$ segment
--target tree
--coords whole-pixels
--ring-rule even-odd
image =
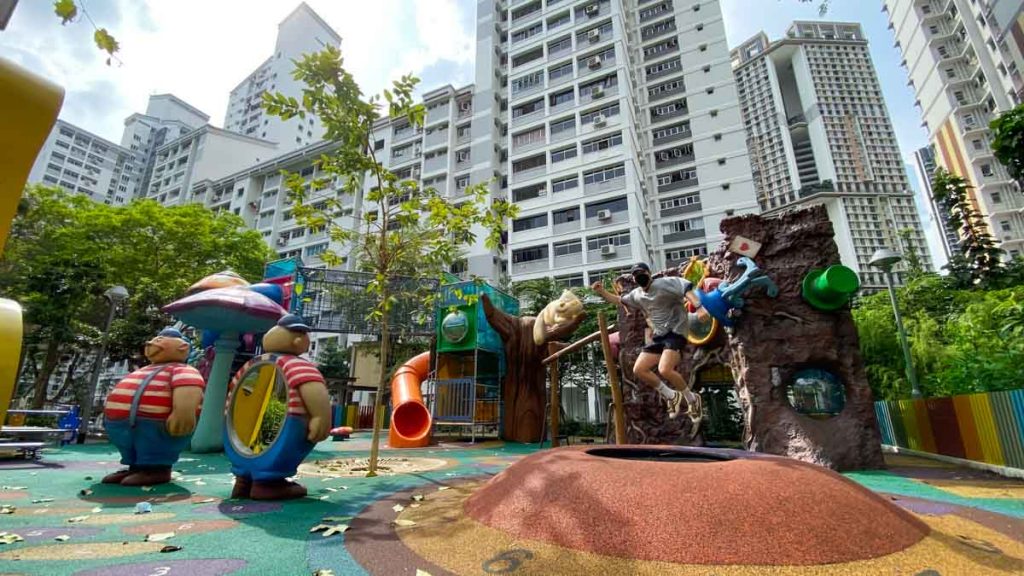
[[[1014,108],[1001,114],[989,123],[993,134],[993,138],[991,146],[997,159],[1006,167],[1009,175],[1024,186],[1024,104],[1019,104]]]
[[[141,363],[142,344],[171,320],[159,311],[160,306],[182,295],[191,283],[207,274],[230,268],[249,278],[260,278],[264,262],[273,255],[258,232],[246,229],[240,217],[226,213],[216,214],[197,204],[167,208],[151,200],[137,201],[123,207],[113,207],[53,188],[35,185],[27,189],[12,227],[12,233],[0,261],[0,295],[20,302],[25,307],[26,351],[23,375],[32,375],[32,406],[39,408],[46,402],[46,385],[62,358],[73,365],[95,349],[108,311],[103,292],[113,285],[125,285],[131,297],[123,306],[124,316],[113,324],[108,339],[110,358]]]
[[[958,231],[960,238],[958,254],[951,258],[948,267],[952,276],[966,285],[977,285],[986,283],[998,276],[1002,270],[1001,258],[1004,252],[997,247],[982,216],[974,207],[968,195],[969,185],[959,176],[938,167],[933,178],[932,193],[936,202],[946,210],[945,216],[949,229]]]
[[[419,80],[409,74],[394,82],[391,89],[365,99],[352,74],[345,69],[341,51],[329,46],[320,52],[303,56],[292,73],[295,80],[304,84],[301,100],[278,93],[263,93],[263,106],[269,114],[286,119],[316,115],[325,128],[325,138],[335,146],[314,162],[320,174],[308,183],[300,174],[287,174],[286,185],[295,206],[293,212],[300,224],[315,228],[326,228],[332,241],[343,248],[330,250],[320,256],[328,265],[336,266],[350,260],[357,269],[374,274],[366,290],[376,300],[370,318],[380,329],[380,358],[388,359],[393,332],[401,332],[400,326],[393,327],[389,312],[403,302],[417,302],[428,310],[436,295],[415,289],[425,284],[418,279],[439,279],[462,255],[460,251],[476,242],[475,229],[485,230],[487,248],[500,251],[505,223],[516,214],[515,206],[499,200],[491,200],[487,184],[477,184],[464,190],[466,201],[456,202],[429,188],[421,188],[415,180],[403,180],[383,166],[375,155],[375,126],[382,116],[417,127],[422,126],[425,110],[422,104],[414,104],[412,92]],[[373,185],[363,197],[364,210],[359,224],[346,225],[338,193],[360,196],[365,177]],[[375,476],[381,423],[375,416],[368,476]],[[382,362],[373,414],[379,414],[388,376],[387,362]]]
[[[350,350],[340,348],[337,343],[336,339],[328,339],[318,352],[316,358],[316,362],[321,373],[326,379],[342,379],[347,378],[350,374]]]
[[[809,3],[818,2],[818,8],[819,16],[825,16],[828,12],[829,8],[830,0],[799,0],[799,2],[804,3]]]
[[[918,248],[913,237],[914,231],[912,228],[903,228],[898,233],[901,241],[907,269],[910,276],[918,276],[926,272],[925,266],[918,253]]]

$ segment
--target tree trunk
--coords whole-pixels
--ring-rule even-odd
[[[42,369],[37,374],[33,384],[33,389],[34,393],[31,408],[34,409],[42,409],[46,400],[46,391],[49,379],[59,360],[60,354],[60,344],[56,339],[51,339],[48,343]]]
[[[380,356],[380,370],[377,391],[374,403],[370,458],[369,456],[367,477],[376,477],[376,473],[379,450],[380,436],[382,426],[381,411],[383,404],[383,398],[387,383],[388,369],[388,360],[390,344],[390,338],[387,312],[382,316],[381,325],[381,342],[379,350]],[[385,294],[385,302],[387,297]]]
[[[539,346],[534,343],[533,336],[534,317],[520,317],[510,315],[494,307],[486,294],[481,296],[487,322],[500,334],[504,343],[507,370],[503,384],[504,419],[503,424],[503,439],[514,442],[535,443],[540,441],[544,425],[545,388],[546,374],[542,362],[547,355],[547,342],[569,338],[586,316],[582,313],[569,323],[549,328],[545,336],[545,342]]]

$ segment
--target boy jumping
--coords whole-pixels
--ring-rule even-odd
[[[685,333],[688,315],[684,307],[684,300],[690,302],[697,310],[697,314],[701,321],[706,321],[709,315],[701,306],[699,299],[692,290],[692,283],[680,277],[664,277],[652,280],[650,269],[646,263],[637,263],[630,272],[639,287],[621,297],[607,291],[600,281],[594,283],[591,288],[607,302],[624,305],[628,308],[644,312],[653,333],[653,339],[645,345],[633,368],[634,374],[647,385],[658,391],[667,402],[669,417],[674,418],[678,415],[684,398],[687,405],[687,413],[696,428],[701,418],[701,403],[700,396],[691,391],[686,381],[676,370],[680,357],[680,351],[686,343]],[[667,386],[662,378],[672,386]],[[658,374],[653,371],[657,366]]]

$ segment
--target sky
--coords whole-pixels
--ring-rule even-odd
[[[107,67],[103,54],[92,44],[93,26],[84,19],[61,26],[49,0],[20,0],[6,31],[0,32],[0,54],[65,86],[67,95],[61,118],[109,139],[119,142],[125,116],[145,110],[148,95],[171,92],[209,114],[213,124],[222,126],[230,90],[273,52],[277,24],[298,5],[297,0],[78,0],[99,27],[107,28],[120,42],[119,61]],[[403,73],[412,72],[422,79],[421,87],[428,90],[448,83],[458,86],[473,82],[476,0],[306,0],[342,37],[346,63],[365,92],[376,92]],[[905,161],[912,163],[913,151],[926,144],[926,136],[891,35],[879,0],[831,0],[827,19],[860,22],[864,28]],[[817,2],[803,3],[796,0],[721,0],[729,45],[733,47],[763,29],[771,39],[781,38],[792,20],[819,20]]]

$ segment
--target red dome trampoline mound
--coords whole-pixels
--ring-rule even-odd
[[[574,550],[633,559],[687,564],[816,565],[864,560],[898,552],[920,542],[930,529],[915,517],[863,487],[831,471],[789,459],[735,451],[676,447],[623,446],[604,448],[572,447],[538,452],[519,461],[478,489],[465,503],[465,514],[487,526],[519,538],[543,541]]]

